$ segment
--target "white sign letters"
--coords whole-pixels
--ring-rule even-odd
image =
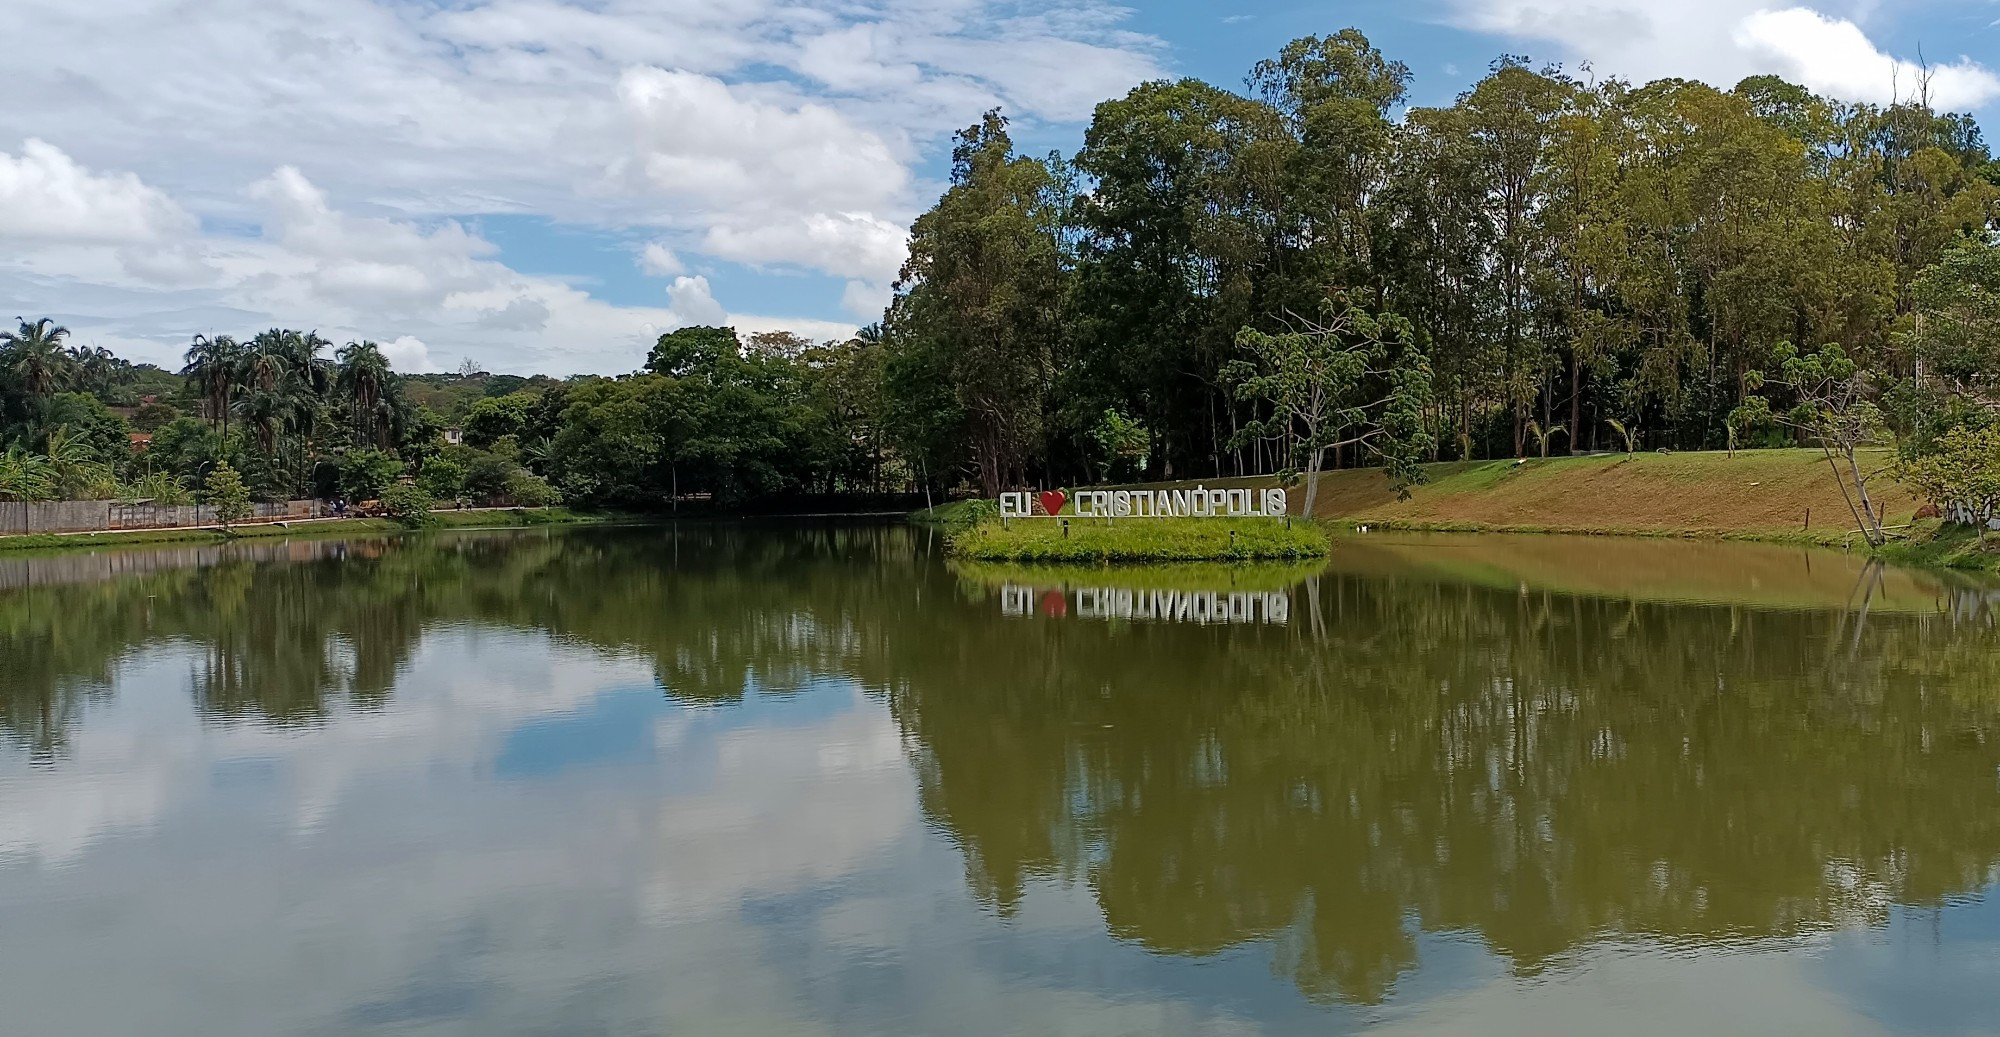
[[[1289,503],[1284,489],[1210,489],[1199,486],[1192,489],[1160,490],[1080,490],[1071,495],[1022,492],[1002,493],[998,499],[1002,518],[1053,517],[1048,509],[1052,502],[1058,510],[1063,502],[1073,500],[1075,518],[1217,518],[1284,517]]]

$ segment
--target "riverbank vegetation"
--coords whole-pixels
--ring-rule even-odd
[[[1240,520],[1190,519],[1095,520],[1091,519],[983,521],[952,534],[949,550],[954,557],[978,561],[1080,564],[1219,561],[1282,561],[1325,558],[1329,539],[1314,523],[1270,518],[1248,518]]]
[[[583,513],[559,507],[531,509],[512,508],[430,512],[420,524],[397,518],[345,518],[235,524],[228,527],[168,528],[65,534],[33,534],[0,536],[0,553],[63,551],[88,547],[190,543],[225,543],[230,541],[409,532],[414,526],[431,529],[478,529],[637,522],[645,517],[607,513]]]

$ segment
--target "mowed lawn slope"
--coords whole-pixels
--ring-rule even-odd
[[[1414,488],[1410,500],[1399,500],[1380,470],[1349,470],[1324,473],[1315,511],[1319,518],[1443,528],[1488,528],[1615,533],[1837,537],[1858,527],[1821,452],[1801,449],[1701,453],[1605,455],[1587,457],[1445,463],[1428,466],[1428,483]],[[1891,524],[1906,524],[1923,502],[1884,473],[1870,480],[1870,493]],[[1863,457],[1863,472],[1875,471],[1891,461],[1887,450]],[[1268,485],[1270,480],[1218,480],[1210,485]],[[1291,490],[1294,509],[1303,505],[1303,486]]]

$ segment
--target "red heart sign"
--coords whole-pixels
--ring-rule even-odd
[[[1046,515],[1053,516],[1059,515],[1068,500],[1065,493],[1061,491],[1047,491],[1039,494],[1038,499]]]

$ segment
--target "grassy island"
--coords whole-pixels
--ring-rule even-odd
[[[1072,518],[1065,521],[1048,519],[1017,520],[1004,524],[993,518],[965,527],[951,536],[950,549],[954,557],[979,561],[1086,564],[1211,561],[1288,561],[1323,558],[1329,553],[1329,539],[1315,523],[1258,517],[1235,519],[1202,518],[1097,520]]]

